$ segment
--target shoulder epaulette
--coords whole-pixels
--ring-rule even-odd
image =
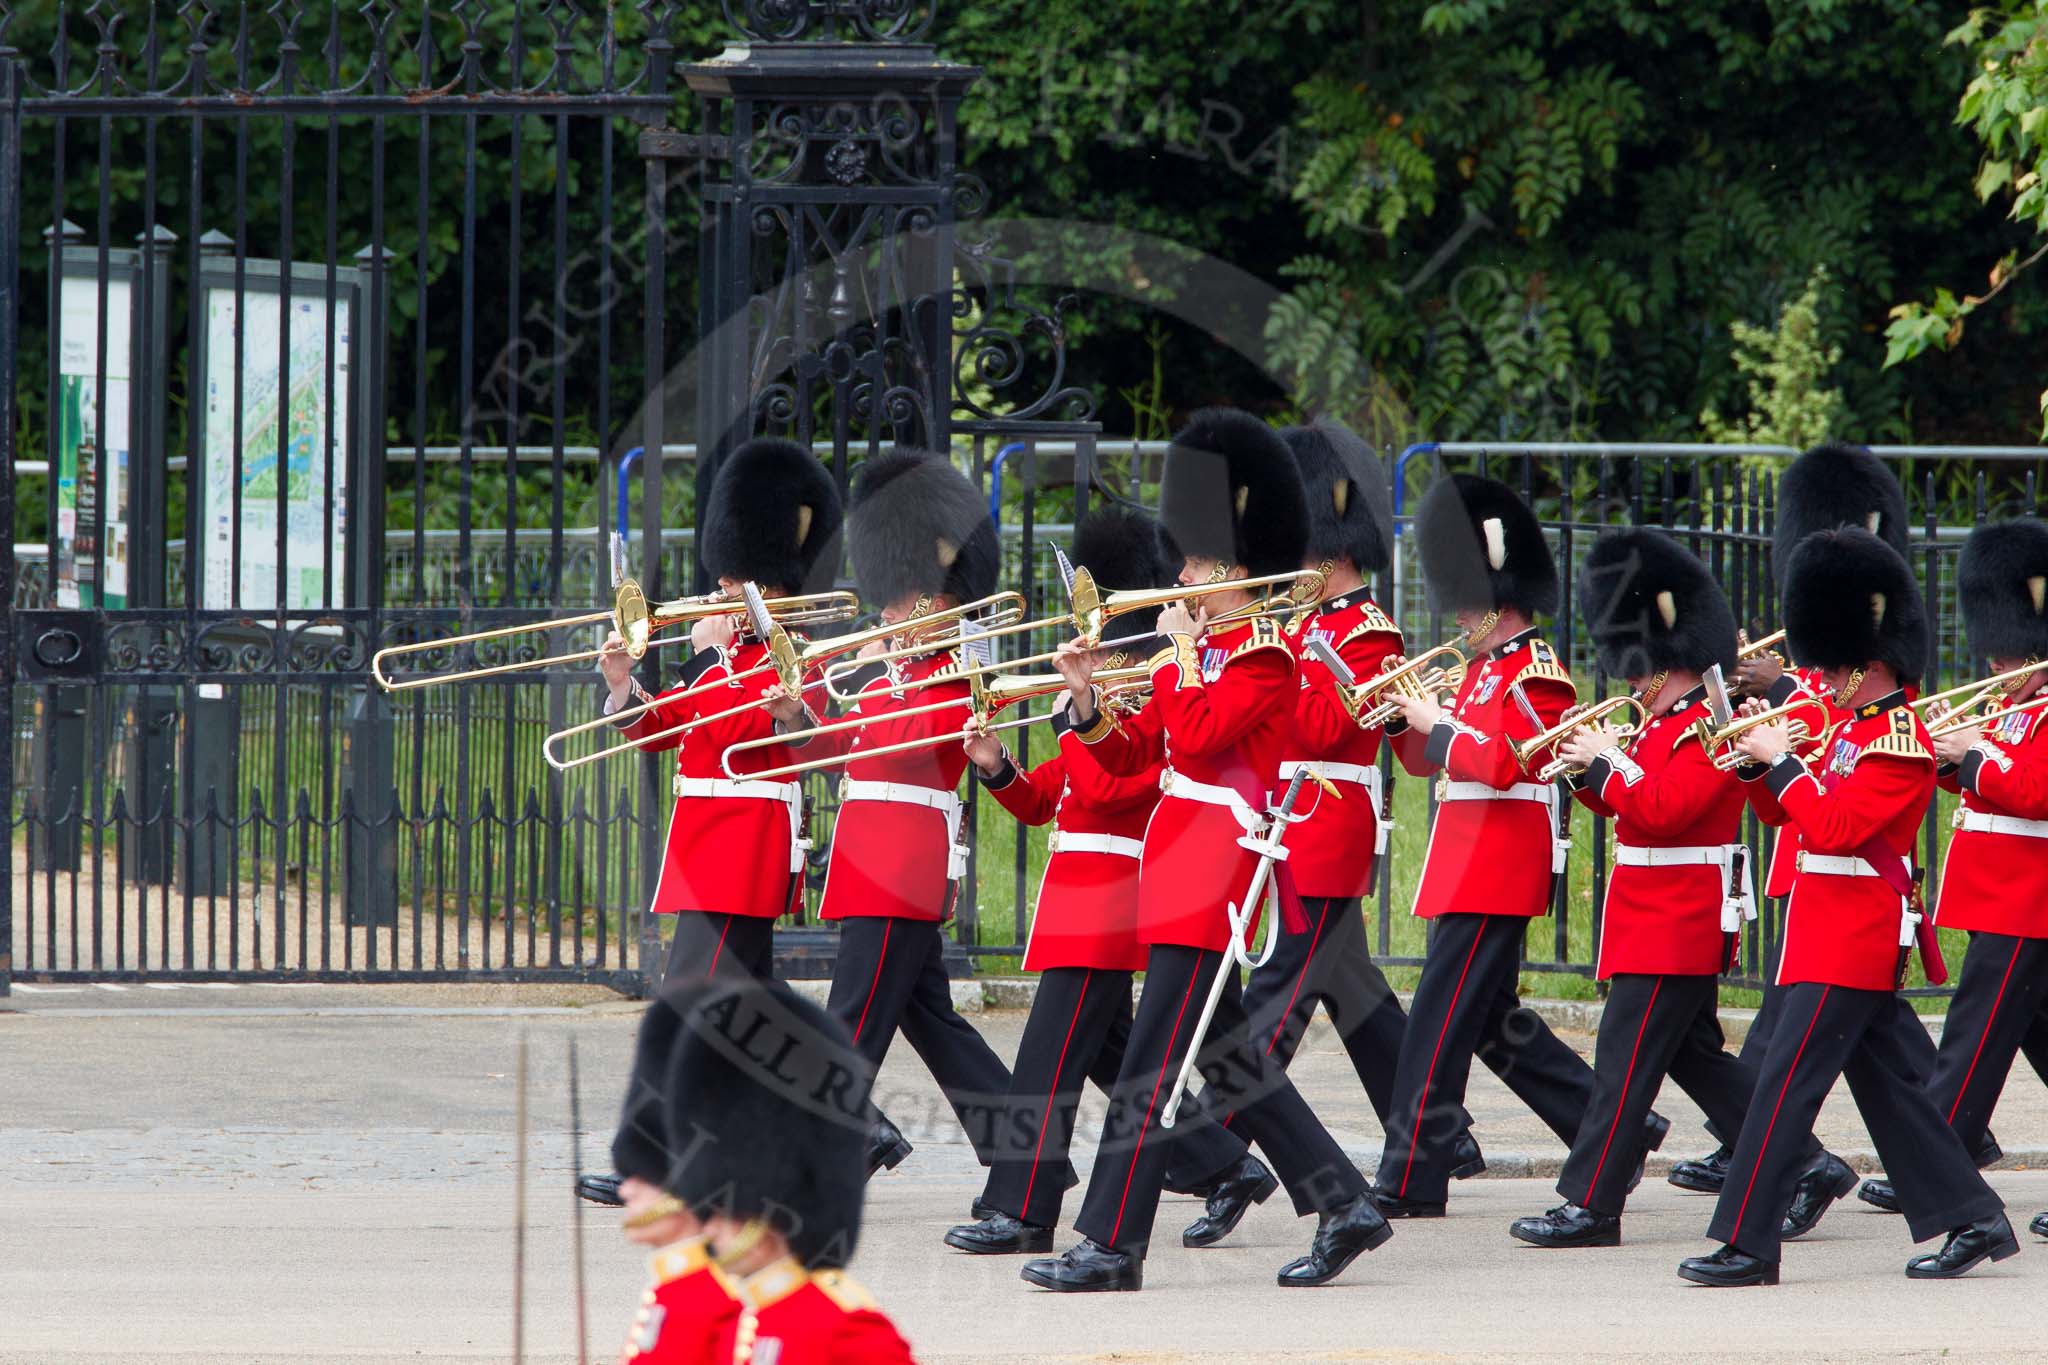
[[[1515,681],[1554,681],[1571,689],[1576,696],[1576,685],[1550,645],[1541,638],[1533,638],[1528,643],[1529,661],[1516,674]]]
[[[876,1302],[861,1284],[841,1270],[815,1271],[811,1277],[812,1283],[827,1297],[846,1313],[876,1309]]]
[[[1271,618],[1262,617],[1254,621],[1246,638],[1230,651],[1229,658],[1236,658],[1253,651],[1264,648],[1275,648],[1291,653],[1286,639],[1279,625]]]
[[[1362,619],[1338,643],[1339,648],[1353,640],[1374,634],[1391,634],[1398,637],[1402,634],[1399,628],[1374,602],[1369,601],[1364,604]]]
[[[1887,732],[1863,747],[1862,754],[1879,754],[1917,761],[1934,762],[1934,756],[1921,740],[1915,716],[1909,709],[1901,707],[1890,713]]]

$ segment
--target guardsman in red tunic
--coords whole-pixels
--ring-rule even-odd
[[[1740,1131],[1756,1075],[1725,1048],[1717,1013],[1719,974],[1734,959],[1744,919],[1755,917],[1748,848],[1740,842],[1746,797],[1733,773],[1716,768],[1697,732],[1712,722],[1704,677],[1711,668],[1733,669],[1737,647],[1733,613],[1707,566],[1658,529],[1641,528],[1605,533],[1592,544],[1579,579],[1579,618],[1588,624],[1604,672],[1625,679],[1650,717],[1627,738],[1616,725],[1595,722],[1572,732],[1557,751],[1580,774],[1571,781],[1585,806],[1616,824],[1613,862],[1599,929],[1595,976],[1609,985],[1595,1050],[1595,1093],[1556,1185],[1566,1204],[1512,1224],[1513,1237],[1544,1247],[1617,1246],[1630,1177],[1641,1161],[1644,1122],[1667,1074],[1726,1132]]]
[[[669,1148],[676,1155],[670,1187],[700,1216],[716,1265],[731,1282],[737,1311],[724,1318],[710,1358],[722,1365],[910,1365],[910,1347],[865,1291],[844,1271],[858,1244],[865,1181],[862,1164],[867,1139],[866,1064],[834,1017],[777,982],[715,979],[694,983],[670,999],[682,1021],[668,1076]]]
[[[1190,1048],[1199,1046],[1203,1074],[1235,1114],[1234,1131],[1259,1145],[1286,1185],[1298,1214],[1320,1214],[1309,1253],[1279,1270],[1282,1287],[1324,1284],[1391,1233],[1371,1204],[1366,1182],[1279,1068],[1251,1045],[1233,964],[1207,1040],[1192,1037],[1212,983],[1229,960],[1229,906],[1248,891],[1257,858],[1237,841],[1258,826],[1293,737],[1292,699],[1298,689],[1296,658],[1280,628],[1267,618],[1207,625],[1211,615],[1252,609],[1251,596],[1238,589],[1166,607],[1157,620],[1164,641],[1150,662],[1153,698],[1134,718],[1115,717],[1091,686],[1095,652],[1068,645],[1058,663],[1074,697],[1073,723],[1105,771],[1134,777],[1163,762],[1162,795],[1146,827],[1138,879],[1138,938],[1147,948],[1146,979],[1077,1226],[1084,1239],[1059,1257],[1027,1263],[1022,1276],[1030,1283],[1060,1291],[1138,1290],[1171,1147],[1194,1125],[1213,1122],[1194,1105],[1167,1131],[1160,1114]],[[1259,419],[1231,408],[1198,412],[1168,448],[1161,494],[1162,521],[1186,560],[1179,581],[1190,586],[1290,571],[1300,563],[1307,518],[1299,476],[1285,442]]]
[[[612,1150],[625,1212],[622,1227],[628,1240],[653,1249],[649,1260],[650,1282],[620,1354],[621,1365],[703,1365],[716,1359],[717,1344],[741,1311],[731,1279],[716,1267],[700,1218],[667,1187],[675,1171],[669,1141],[671,1118],[665,1097],[669,1067],[680,1037],[680,1016],[667,1000],[658,998],[642,1016],[625,1105]]]
[[[690,631],[694,652],[675,687],[651,699],[632,677],[632,661],[621,649],[600,659],[600,670],[609,687],[608,714],[634,702],[660,702],[617,724],[622,733],[649,752],[676,752],[670,790],[675,800],[651,911],[676,920],[663,978],[720,974],[771,975],[774,921],[800,896],[805,850],[802,787],[796,779],[734,780],[723,770],[722,755],[729,744],[778,732],[803,714],[794,700],[767,701],[781,692],[764,643],[742,632],[731,615],[698,619]],[[841,502],[829,469],[810,452],[788,441],[764,438],[741,445],[721,466],[699,523],[702,559],[725,593],[737,599],[744,583],[752,582],[769,598],[828,588],[838,560]],[[586,1175],[578,1190],[595,1203],[618,1205],[618,1176]],[[791,750],[767,747],[744,756],[754,772],[789,761]],[[737,713],[678,733],[685,724],[728,711]]]
[[[960,783],[967,761],[957,741],[866,759],[861,751],[933,736],[957,736],[972,711],[964,679],[897,690],[961,666],[957,652],[941,647],[910,660],[873,664],[848,684],[860,694],[850,715],[873,716],[957,698],[959,710],[946,709],[813,739],[797,752],[805,759],[847,752],[820,916],[840,926],[828,1006],[852,1034],[855,1048],[878,1069],[899,1029],[941,1086],[984,1165],[993,1162],[995,1129],[1009,1088],[1009,1069],[951,1003],[940,925],[951,916],[957,880],[965,871]],[[847,528],[852,568],[863,595],[911,640],[921,615],[986,596],[994,589],[1000,559],[995,527],[973,485],[942,456],[899,449],[864,461],[854,476]],[[877,1111],[868,1170],[897,1166],[911,1150],[899,1130]]]
[[[2035,707],[1933,737],[1939,785],[1962,797],[1938,880],[1937,925],[1971,934],[1928,1087],[1929,1093],[1967,1148],[1977,1151],[2016,1054],[2032,1029],[2048,1023],[2048,725],[2038,701],[2048,683],[2048,667],[2025,676],[1979,715],[2036,701]],[[1958,567],[1957,591],[1972,650],[1989,661],[1992,674],[2009,673],[2048,658],[2048,525],[2031,518],[1977,528],[1965,543]],[[1895,1210],[1898,1202],[1889,1182],[1871,1181],[1860,1192],[1864,1201]]]
[[[1068,1151],[1082,1084],[1091,1078],[1109,1092],[1121,1066],[1132,1026],[1132,974],[1144,966],[1146,950],[1137,937],[1137,899],[1143,835],[1160,794],[1161,763],[1129,776],[1106,773],[1072,729],[1064,694],[1051,722],[1057,751],[1027,772],[992,734],[971,735],[965,746],[978,778],[1001,805],[1025,825],[1055,825],[1036,901],[1023,968],[1039,973],[1039,984],[1014,1063],[1009,1113],[999,1135],[1002,1151],[975,1206],[979,1221],[949,1230],[946,1244],[977,1255],[1050,1251],[1069,1177]],[[1157,525],[1142,513],[1111,507],[1094,511],[1076,528],[1072,557],[1105,591],[1162,587],[1166,574]],[[1191,1127],[1173,1152],[1176,1167],[1194,1174],[1190,1184],[1221,1185],[1249,1162],[1271,1189],[1273,1178],[1225,1128],[1208,1124]],[[1137,663],[1116,641],[1152,631],[1154,611],[1115,616],[1104,631],[1107,669]]]
[[[1799,830],[1800,850],[1778,971],[1785,998],[1708,1232],[1722,1249],[1681,1263],[1680,1277],[1711,1286],[1771,1284],[1778,1280],[1782,1223],[1817,1112],[1837,1079],[1844,1076],[1881,1157],[1896,1176],[1914,1240],[1949,1234],[1943,1249],[1907,1263],[1911,1278],[1948,1278],[2018,1250],[2002,1204],[1919,1081],[1897,992],[1920,916],[1909,859],[1936,782],[1925,725],[1906,704],[1904,686],[1917,680],[1928,652],[1930,629],[1913,574],[1896,552],[1865,530],[1843,529],[1808,536],[1782,565],[1789,646],[1796,657],[1817,668],[1853,718],[1833,734],[1812,766],[1795,754],[1782,725],[1758,725],[1735,742],[1752,765],[1762,765],[1751,800],[1762,810],[1773,806]]]
[[[1568,1145],[1595,1091],[1592,1069],[1519,1002],[1517,981],[1528,920],[1547,914],[1567,850],[1556,786],[1533,779],[1510,746],[1554,725],[1576,698],[1570,677],[1534,624],[1535,615],[1555,613],[1561,599],[1556,567],[1536,516],[1511,489],[1494,480],[1455,474],[1437,481],[1418,504],[1414,528],[1433,606],[1454,613],[1475,656],[1450,707],[1431,699],[1399,698],[1404,715],[1389,727],[1397,757],[1414,776],[1437,775],[1435,818],[1413,913],[1431,922],[1430,943],[1403,1040],[1377,1184],[1380,1207],[1391,1217],[1443,1216],[1470,1065],[1475,1053]]]

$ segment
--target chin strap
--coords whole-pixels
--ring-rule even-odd
[[[1479,648],[1480,642],[1490,635],[1500,622],[1501,612],[1497,609],[1492,609],[1466,635],[1468,647],[1475,649]]]
[[[1837,705],[1846,708],[1850,705],[1851,700],[1861,688],[1865,679],[1865,668],[1859,667],[1854,669],[1842,687],[1835,691],[1834,698]]]
[[[757,1247],[767,1232],[767,1224],[758,1217],[747,1221],[729,1245],[713,1247],[713,1259],[720,1269],[728,1270],[737,1262],[743,1259]]]

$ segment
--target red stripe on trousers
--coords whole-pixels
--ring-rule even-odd
[[[1655,1001],[1661,989],[1661,976],[1653,984],[1652,994],[1645,1010],[1625,1073],[1622,1091],[1607,1137],[1588,1188],[1589,1195],[1597,1187],[1599,1178],[1619,1124],[1620,1118],[1627,1105],[1627,1096],[1649,1019],[1654,1009]]]
[[[1042,1118],[1040,1134],[1034,1148],[1031,1171],[1023,1198],[1023,1209],[1020,1213],[1029,1211],[1031,1195],[1034,1188],[1045,1137],[1059,1090],[1060,1079],[1083,1005],[1094,974],[1092,970],[1084,977],[1082,989],[1076,1003],[1055,1069]]]
[[[1312,936],[1311,944],[1285,1010],[1281,1014],[1265,1052],[1270,1057],[1285,1028],[1288,1016],[1299,995],[1322,932],[1326,925],[1330,903],[1326,901],[1323,912],[1319,918]]]
[[[705,974],[707,978],[714,976],[719,959],[732,923],[732,918],[729,914],[725,920],[718,943],[715,948],[713,957]]]
[[[2023,941],[2016,939],[2013,952],[1989,1012],[1970,1063],[1954,1101],[1946,1117],[1952,1128],[1956,1115],[1981,1056],[2016,963]]]
[[[1423,1090],[1411,1128],[1411,1142],[1398,1195],[1405,1196],[1411,1176],[1423,1114],[1427,1108],[1437,1065],[1445,1038],[1471,964],[1487,926],[1483,924],[1478,929],[1463,966],[1450,1003],[1447,1009],[1424,1081]]]
[[[1149,1100],[1145,1118],[1136,1141],[1124,1188],[1120,1197],[1118,1213],[1112,1228],[1110,1243],[1113,1248],[1118,1239],[1131,1185],[1142,1149],[1144,1138],[1150,1128],[1160,1091],[1173,1060],[1173,1049],[1171,1045],[1164,1059]],[[1176,1039],[1199,972],[1190,976],[1170,1037]],[[1220,959],[1218,970],[1224,970]],[[1195,1046],[1195,1041],[1191,1040],[1189,1047]]]
[[[893,920],[885,920],[884,938],[878,957],[874,977],[853,1036],[853,1041],[858,1042],[864,1030],[865,1023],[877,992],[885,961],[889,940],[893,927]]]
[[[1786,1076],[1759,1149],[1743,1199],[1739,1207],[1733,1231],[1739,1232],[1760,1171],[1764,1154],[1767,1150],[1777,1118],[1791,1083],[1832,987],[1824,986],[1823,992]]]

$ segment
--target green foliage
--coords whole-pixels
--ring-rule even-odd
[[[1724,420],[1712,403],[1701,414],[1701,425],[1709,441],[1727,444],[1777,444],[1804,450],[1825,440],[1840,429],[1846,404],[1840,389],[1823,385],[1842,357],[1842,347],[1823,342],[1821,324],[1822,305],[1830,283],[1826,266],[1816,266],[1801,294],[1783,307],[1773,328],[1738,320],[1729,327],[1735,344],[1734,364],[1747,377],[1748,411],[1733,421]]]

